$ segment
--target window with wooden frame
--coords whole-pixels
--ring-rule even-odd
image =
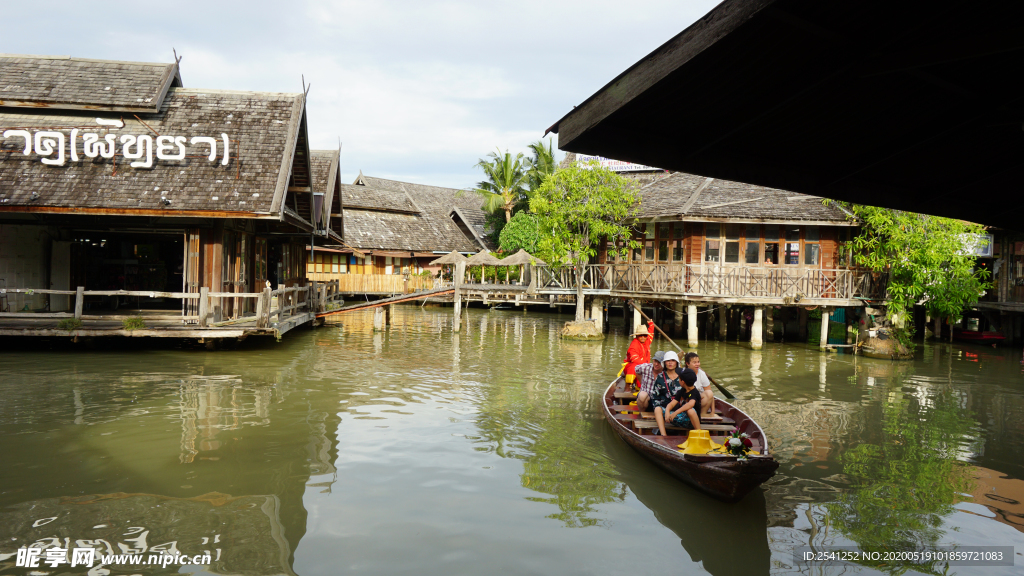
[[[800,226],[785,226],[785,244],[784,263],[787,265],[800,265]]]
[[[780,230],[778,225],[768,225],[764,227],[764,264],[777,265],[780,263]]]
[[[820,234],[818,226],[807,226],[803,228],[804,236],[804,265],[811,266],[816,266],[820,265]]]
[[[760,243],[761,234],[760,231],[760,225],[754,224],[747,224],[745,227],[745,239],[744,262],[747,264],[758,264],[759,262],[761,248]]]
[[[672,224],[671,228],[672,232],[669,242],[672,249],[672,262],[684,262],[686,254],[686,231],[685,224],[681,222],[677,222]]]
[[[740,224],[725,224],[725,246],[724,263],[739,263],[740,239]]]
[[[720,226],[716,223],[709,223],[705,225],[705,262],[718,262],[720,258]]]

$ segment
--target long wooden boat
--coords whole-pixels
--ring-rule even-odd
[[[663,436],[639,433],[645,430],[650,431],[650,421],[627,405],[632,398],[623,378],[619,377],[611,383],[604,395],[603,408],[606,419],[618,435],[635,450],[670,474],[712,497],[727,502],[736,502],[773,476],[779,465],[770,452],[767,438],[760,426],[743,411],[723,400],[715,398],[715,410],[721,419],[702,421],[702,427],[711,431],[713,441],[722,445],[726,431],[735,428],[748,434],[759,454],[749,456],[745,461],[727,454],[683,454],[677,447],[687,439],[687,434]]]

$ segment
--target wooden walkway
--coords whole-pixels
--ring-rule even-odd
[[[316,314],[316,318],[323,318],[347,312],[370,309],[393,304],[401,303],[450,294],[454,294],[455,288],[445,287],[427,291],[401,295],[374,301],[369,301],[343,307],[339,309]]]

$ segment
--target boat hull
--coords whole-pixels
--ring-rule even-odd
[[[615,432],[631,447],[653,463],[673,476],[712,497],[730,503],[737,502],[773,476],[780,464],[771,456],[752,457],[742,461],[730,456],[696,456],[683,454],[638,434],[615,417],[613,394],[621,379],[611,384],[605,394],[604,411],[606,419]],[[736,420],[737,427],[759,441],[763,451],[767,452],[767,440],[758,425],[744,413],[726,402],[716,399],[716,406],[723,414]],[[672,437],[680,443],[686,440],[684,436]]]

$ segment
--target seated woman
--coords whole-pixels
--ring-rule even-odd
[[[662,371],[657,377],[650,391],[650,410],[654,412],[657,421],[664,409],[672,400],[674,396],[678,393],[682,386],[679,380],[679,362],[678,355],[674,352],[665,352],[662,362]],[[663,428],[660,433],[665,434]]]
[[[685,367],[695,373],[697,378],[695,386],[701,397],[701,406],[703,410],[703,415],[713,416],[715,403],[711,381],[705,372],[701,369],[700,359],[698,354],[694,352],[689,352],[684,357]]]
[[[639,391],[636,402],[638,408],[641,412],[648,411],[648,406],[650,402],[650,395],[657,378],[663,372],[662,362],[665,355],[665,351],[658,351],[652,357],[650,363],[646,364],[642,364],[635,367],[636,380],[639,386]]]
[[[674,394],[672,399],[667,406],[655,409],[655,417],[661,435],[667,435],[666,423],[680,428],[700,430],[700,419],[698,415],[701,410],[701,399],[700,394],[694,386],[697,376],[692,370],[684,369],[680,375],[681,388]]]

